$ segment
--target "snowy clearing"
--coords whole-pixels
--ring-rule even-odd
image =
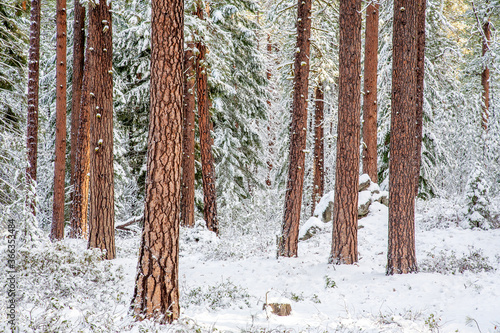
[[[416,241],[420,272],[416,274],[385,276],[387,242],[387,207],[376,202],[371,205],[369,215],[359,221],[358,239],[360,259],[357,265],[330,266],[328,259],[331,243],[331,224],[328,224],[309,240],[299,242],[299,258],[275,258],[275,247],[270,246],[260,254],[245,258],[229,256],[223,260],[210,259],[209,251],[219,251],[229,243],[217,239],[199,224],[194,230],[183,229],[181,233],[180,278],[182,311],[180,320],[173,326],[162,326],[148,321],[137,323],[128,312],[135,281],[139,235],[117,238],[117,259],[109,262],[98,260],[98,251],[86,250],[86,242],[66,240],[55,245],[45,244],[38,249],[20,250],[19,288],[23,297],[19,304],[21,331],[102,332],[184,331],[277,332],[500,332],[500,270],[500,230],[471,230],[452,225],[438,228],[429,222],[432,213],[417,214]],[[269,298],[287,299],[291,303],[292,311],[291,316],[281,317],[267,313],[263,309],[267,293]],[[32,258],[23,261],[22,255]]]

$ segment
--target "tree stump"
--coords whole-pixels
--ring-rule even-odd
[[[266,308],[270,308],[271,312],[271,313],[275,314],[279,316],[287,316],[291,314],[291,304],[285,303],[271,303],[267,304],[264,304],[264,310],[266,310]]]

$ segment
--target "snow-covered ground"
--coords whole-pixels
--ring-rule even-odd
[[[21,261],[19,286],[23,299],[18,306],[21,331],[104,332],[184,331],[277,332],[500,332],[500,230],[465,230],[451,220],[453,211],[438,216],[439,204],[429,209],[420,207],[416,229],[417,260],[421,271],[416,274],[385,276],[387,245],[387,207],[376,202],[371,205],[369,215],[359,221],[358,243],[359,247],[359,264],[331,266],[327,263],[331,244],[331,224],[325,224],[321,231],[308,240],[299,242],[299,258],[276,258],[274,245],[253,250],[248,257],[211,255],[210,251],[231,252],[230,245],[246,240],[218,240],[200,226],[193,230],[182,230],[180,260],[181,318],[175,326],[162,326],[148,322],[136,323],[127,311],[133,292],[137,261],[138,236],[117,238],[117,259],[110,262],[96,261],[97,253],[85,249],[86,245],[83,241],[64,240],[56,250],[53,245],[44,245],[41,249],[21,250],[20,255],[30,257]],[[283,318],[263,311],[266,295],[270,298],[288,299],[292,308],[292,314]],[[44,261],[63,261],[59,264],[39,263]],[[77,268],[88,263],[88,269]]]

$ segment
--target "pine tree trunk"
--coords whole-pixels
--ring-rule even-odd
[[[371,2],[366,11],[365,48],[364,73],[363,117],[363,172],[369,175],[370,179],[375,183],[378,181],[377,168],[377,77],[378,55],[378,34],[379,6],[379,2]]]
[[[271,174],[273,167],[272,161],[271,159],[273,155],[274,139],[274,134],[271,129],[271,125],[268,124],[267,128],[268,132],[268,149],[269,155],[266,163],[268,168],[268,172],[266,180],[266,184],[269,188],[272,184],[271,178]],[[267,39],[267,52],[268,58],[271,58],[272,49],[272,45],[270,35],[268,32]],[[269,124],[272,120],[271,102],[268,98],[267,103],[269,109]],[[266,72],[266,77],[269,83],[271,79],[271,68],[268,68]]]
[[[482,126],[485,131],[488,129],[489,115],[489,110],[490,100],[489,96],[490,86],[489,82],[490,74],[488,66],[484,67],[481,77],[481,82],[483,89],[483,103]],[[484,56],[489,49],[490,42],[491,38],[491,30],[490,28],[491,24],[489,18],[483,25],[483,31],[484,35],[482,45],[482,55]]]
[[[196,77],[195,70],[194,55],[192,50],[194,47],[194,43],[189,43],[188,48],[185,52],[184,67],[184,93],[183,116],[183,144],[182,167],[181,223],[181,225],[189,227],[194,227],[194,216],[195,160],[195,93],[194,95]]]
[[[333,222],[332,247],[330,263],[339,264],[352,264],[358,261],[357,235],[358,197],[360,128],[361,62],[361,0],[342,0],[340,4],[339,24],[340,28],[339,49],[339,95],[338,130],[335,187]]]
[[[307,120],[308,81],[309,75],[310,36],[311,32],[311,12],[312,0],[298,0],[297,40],[294,67],[294,86],[293,105],[289,157],[290,161],[285,199],[284,217],[282,227],[282,234],[279,240],[278,249],[278,255],[288,257],[296,257],[298,253],[298,236],[302,198],[303,189],[305,157]]]
[[[416,106],[416,144],[415,154],[416,152],[415,161],[415,196],[418,196],[421,163],[421,152],[423,133],[423,114],[424,92],[425,57],[425,22],[426,0],[420,0],[419,3],[417,17],[417,84],[416,89],[417,93]]]
[[[313,203],[312,208],[312,213],[313,215],[317,203],[318,203],[323,195],[324,189],[324,136],[323,132],[324,110],[324,96],[322,83],[319,83],[315,90],[315,109],[314,126],[315,130],[314,143],[314,158],[313,181],[313,188],[312,199]]]
[[[198,107],[199,117],[200,148],[202,169],[202,173],[204,200],[204,216],[208,229],[214,232],[218,235],[219,229],[217,217],[216,192],[215,181],[214,159],[212,152],[213,139],[211,137],[212,124],[209,109],[209,104],[207,82],[206,48],[204,41],[196,43],[196,47],[199,52],[197,56],[196,70]],[[203,7],[199,3],[195,14],[201,19],[203,19]]]
[[[414,173],[417,90],[417,24],[418,0],[395,0],[394,5],[392,94],[389,180],[389,217],[388,258],[387,275],[416,272],[417,268],[415,253],[415,245],[414,216],[415,200],[413,182],[408,183],[409,177],[414,177]]]
[[[66,33],[66,0],[57,0],[57,12],[56,16],[57,34],[56,59],[56,130],[55,147],[54,178],[53,218],[52,222],[50,239],[54,240],[60,240],[64,238],[64,213],[65,191],[65,177],[66,133],[66,46],[67,42]]]
[[[96,93],[97,87],[94,81],[99,63],[95,52],[95,48],[89,45],[90,37],[92,37],[92,44],[94,44],[95,37],[91,36],[89,29],[89,40],[85,49],[84,64],[85,70],[82,70],[82,83],[80,109],[79,115],[75,153],[75,162],[73,171],[74,175],[73,196],[71,212],[71,233],[77,237],[88,238],[88,208],[90,180],[90,119],[91,115],[96,117]],[[92,5],[89,5],[89,14]]]
[[[89,103],[89,112],[91,128],[90,135],[90,196],[89,209],[89,248],[98,248],[106,251],[106,259],[115,259],[114,214],[114,189],[113,166],[113,84],[112,61],[112,20],[110,8],[105,1],[100,1],[100,4],[89,6],[89,34],[88,45],[91,50],[92,65],[87,68],[89,72],[89,89],[94,94]]]
[[[40,15],[41,9],[40,4],[40,0],[31,0],[31,14],[29,58],[28,79],[28,101],[27,124],[27,155],[28,165],[26,169],[26,175],[28,190],[27,205],[32,214],[36,215],[36,193],[34,192],[37,179],[37,156],[38,134],[38,121],[39,99],[39,80],[40,36]]]
[[[84,63],[84,57],[85,35],[84,27],[85,21],[85,8],[81,5],[79,0],[74,0],[74,15],[73,38],[73,67],[72,90],[71,126],[71,139],[70,168],[70,184],[73,188],[71,195],[71,201],[73,201],[74,197],[75,176],[76,176],[75,170],[77,151],[78,132],[82,98],[82,86]],[[72,238],[82,237],[82,226],[75,225],[71,225],[70,236]]]
[[[150,96],[151,100],[147,167],[146,196],[142,242],[140,250],[136,283],[132,304],[133,309],[138,319],[154,319],[164,322],[171,322],[179,317],[178,265],[179,241],[179,222],[181,187],[183,88],[184,77],[183,70],[184,39],[183,34],[183,0],[152,0],[152,39]]]

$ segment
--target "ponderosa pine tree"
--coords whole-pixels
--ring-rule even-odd
[[[312,0],[298,0],[297,31],[297,38],[294,68],[294,85],[292,118],[290,138],[290,146],[288,176],[285,198],[284,216],[282,224],[282,233],[278,245],[278,256],[291,257],[296,257],[298,253],[298,236],[301,210],[304,178],[305,156],[307,125],[307,111],[310,50],[311,18]]]
[[[95,72],[98,71],[99,59],[96,57],[95,48],[90,45],[90,39],[92,36],[92,43],[96,43],[94,41],[95,30],[92,35],[89,28],[88,42],[85,49],[84,62],[85,71],[83,71],[80,106],[78,120],[78,125],[75,152],[75,158],[73,170],[73,194],[71,212],[71,228],[77,237],[88,238],[88,207],[90,180],[90,118],[92,114],[96,118],[95,110],[97,106],[95,91],[99,88],[94,81]],[[93,4],[89,4],[88,14]]]
[[[324,132],[323,128],[324,124],[324,99],[323,84],[320,82],[315,88],[315,105],[314,128],[314,158],[313,175],[312,214],[314,214],[315,207],[323,195],[324,189]]]
[[[426,9],[426,0],[420,0],[418,4],[417,23],[417,73],[416,71],[417,79],[417,85],[416,90],[417,94],[416,99],[416,129],[415,141],[416,139],[415,148],[415,175],[414,179],[415,185],[415,196],[418,196],[421,162],[421,156],[423,132],[423,118],[424,88],[425,60],[425,23],[426,17],[425,13]]]
[[[415,192],[413,184],[415,163],[415,145],[417,93],[417,19],[420,0],[394,0],[393,36],[393,60],[392,83],[391,123],[390,140],[389,189],[389,226],[387,275],[416,272],[417,266],[415,252],[415,223],[414,225]]]
[[[82,87],[84,63],[85,41],[85,8],[80,4],[80,0],[75,0],[74,5],[73,45],[73,66],[72,89],[71,120],[70,143],[71,147],[70,160],[70,185],[75,186],[75,170],[77,151],[78,132],[82,98]],[[87,224],[72,224],[70,232],[70,237],[74,238],[79,237],[86,237],[87,233]],[[75,218],[71,220],[72,223],[78,222]],[[70,197],[73,199],[73,191]]]
[[[364,69],[363,120],[363,173],[367,173],[371,180],[376,183],[378,181],[377,168],[377,79],[378,57],[378,33],[379,11],[379,5],[378,1],[371,1],[366,10],[365,47]]]
[[[481,82],[483,89],[483,96],[482,101],[483,105],[482,122],[482,126],[485,131],[488,129],[489,116],[490,98],[490,71],[487,65],[485,65],[482,72],[481,77]],[[483,58],[489,50],[490,46],[491,36],[491,24],[489,18],[485,18],[482,28],[483,29],[482,44],[482,52]]]
[[[194,212],[195,190],[195,110],[196,106],[195,99],[195,84],[196,78],[194,56],[193,51],[194,43],[188,43],[187,48],[184,54],[184,91],[183,114],[183,147],[182,158],[181,217],[181,225],[189,227],[194,227]]]
[[[29,59],[28,62],[29,66],[28,73],[28,101],[27,124],[27,156],[28,164],[26,170],[26,176],[28,188],[27,206],[35,216],[36,212],[36,194],[35,189],[37,178],[38,138],[38,121],[39,99],[39,71],[40,49],[40,15],[41,11],[40,0],[31,0],[30,35],[29,43],[30,45],[28,55]]]
[[[136,282],[132,303],[132,307],[137,319],[153,319],[162,322],[171,322],[178,318],[180,309],[179,304],[178,273],[179,233],[180,200],[181,192],[183,87],[184,24],[182,0],[152,0],[151,80],[150,89],[151,102],[148,147],[146,194],[143,229]]]
[[[206,58],[207,48],[203,39],[195,44],[198,51],[196,62],[197,98],[198,103],[200,142],[200,148],[202,171],[204,206],[204,216],[206,223],[208,229],[218,234],[219,230],[217,215],[217,207],[216,196],[215,177],[214,160],[212,152],[213,138],[211,137],[212,125],[209,108],[209,103],[207,79],[207,67]],[[202,1],[197,1],[196,16],[202,21],[204,16],[204,9],[202,5]]]
[[[266,179],[266,184],[269,188],[272,184],[271,178],[271,174],[273,167],[273,163],[270,158],[273,156],[274,136],[271,129],[271,121],[269,118],[269,123],[267,126],[269,140],[268,138],[268,150],[269,154],[268,158],[266,162],[268,170],[268,173]],[[268,32],[267,39],[267,44],[266,49],[268,58],[270,58],[273,51],[273,46],[271,42],[271,36]],[[272,75],[272,71],[271,68],[267,68],[266,73],[266,78],[270,83]],[[270,98],[265,102],[270,110],[272,104]]]
[[[56,57],[56,127],[55,150],[54,175],[54,186],[53,215],[50,238],[53,240],[60,240],[64,238],[64,214],[65,192],[66,129],[66,52],[67,38],[66,34],[67,30],[66,23],[66,0],[57,0],[56,24],[57,28]]]
[[[340,4],[339,25],[340,29],[339,46],[339,99],[337,149],[334,204],[332,242],[332,249],[329,263],[340,264],[352,264],[358,261],[357,234],[358,201],[359,161],[360,129],[361,62],[361,0],[342,0]]]
[[[106,250],[105,259],[115,259],[114,194],[113,151],[113,81],[112,58],[112,23],[111,8],[104,0],[96,4],[91,3],[89,9],[89,28],[88,47],[90,54],[89,66],[84,69],[89,72],[89,79],[88,90],[83,93],[90,95],[90,101],[87,106],[90,119],[90,190],[89,213],[89,247]]]

